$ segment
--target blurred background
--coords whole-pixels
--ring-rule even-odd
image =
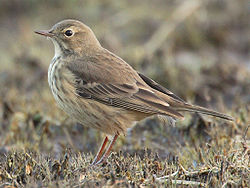
[[[148,0],[121,1],[115,0],[79,0],[67,1],[55,0],[51,1],[25,0],[1,0],[0,5],[0,125],[0,153],[4,154],[14,149],[21,149],[41,152],[45,155],[49,154],[59,159],[68,147],[75,152],[96,153],[103,136],[97,131],[83,127],[69,118],[57,107],[49,88],[47,81],[47,70],[54,53],[54,47],[51,41],[34,34],[33,30],[48,29],[61,20],[71,18],[81,20],[92,29],[103,46],[124,59],[137,70],[152,78],[187,101],[217,110],[235,117],[237,122],[233,124],[209,117],[202,117],[196,114],[186,115],[186,120],[177,123],[177,127],[162,126],[163,123],[156,118],[152,118],[141,122],[134,128],[129,131],[126,139],[122,136],[113,150],[131,154],[140,153],[145,147],[157,152],[162,160],[170,155],[177,155],[188,156],[192,159],[191,163],[199,161],[199,155],[194,154],[197,148],[207,142],[211,143],[219,135],[233,139],[243,134],[249,139],[249,132],[247,128],[250,118],[250,35],[249,9],[250,5],[248,0],[211,0],[207,1],[157,0],[152,1]],[[221,143],[222,148],[228,141]]]

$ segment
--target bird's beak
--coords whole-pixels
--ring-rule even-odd
[[[42,35],[48,37],[53,37],[54,35],[51,31],[47,30],[40,30],[38,31],[33,31],[37,34]]]

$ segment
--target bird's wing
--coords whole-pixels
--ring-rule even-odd
[[[152,92],[143,88],[139,88],[136,84],[132,85],[128,84],[94,83],[90,84],[80,85],[76,86],[76,92],[78,96],[88,99],[92,99],[105,104],[116,107],[140,112],[150,114],[167,114],[175,117],[179,117],[179,113],[177,113],[170,108],[166,102],[164,102],[159,98]]]
[[[147,85],[156,90],[168,96],[173,100],[177,102],[183,103],[187,103],[185,101],[170,91],[159,84],[153,80],[149,78],[141,73],[137,72],[138,74]]]
[[[146,84],[155,90],[159,92],[158,95],[159,96],[164,100],[169,103],[171,107],[175,110],[179,112],[183,111],[194,112],[198,112],[203,114],[210,115],[224,119],[232,121],[235,119],[232,117],[218,112],[202,107],[189,104],[177,96],[173,93],[162,86],[151,79],[140,73],[137,74],[143,79],[143,80]]]
[[[109,52],[106,57],[104,53],[100,57],[93,59],[81,59],[71,62],[70,66],[67,66],[69,70],[74,74],[75,80],[74,86],[76,94],[80,97],[88,99],[92,99],[97,101],[114,107],[150,114],[163,114],[168,115],[172,117],[179,118],[184,117],[179,113],[171,108],[167,102],[163,100],[152,91],[139,76],[136,71],[121,59]]]

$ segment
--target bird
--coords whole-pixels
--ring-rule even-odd
[[[68,19],[56,23],[50,30],[38,30],[34,33],[47,37],[53,42],[55,50],[55,54],[48,68],[48,82],[53,95],[59,107],[82,125],[96,129],[102,132],[106,135],[99,150],[90,165],[97,165],[103,163],[108,157],[119,135],[126,135],[127,129],[133,127],[136,122],[151,116],[157,115],[175,121],[179,119],[184,119],[182,112],[196,112],[221,118],[230,121],[234,120],[231,116],[220,113],[200,106],[189,104],[169,90],[145,75],[137,71],[130,65],[122,59],[102,46],[91,29],[86,25],[80,21],[72,19]]]

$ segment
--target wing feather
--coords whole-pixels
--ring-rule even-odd
[[[94,60],[85,59],[81,59],[71,62],[70,66],[67,66],[68,70],[72,73],[75,78],[74,86],[76,94],[80,97],[87,99],[92,99],[107,105],[125,109],[150,114],[148,115],[157,114],[163,114],[178,118],[184,117],[181,114],[171,108],[170,105],[149,87],[133,68],[121,59],[109,52],[106,54],[109,58],[105,58],[106,51],[99,58],[95,58],[95,62],[90,62]]]
[[[152,88],[162,93],[168,95],[166,96],[170,96],[173,99],[180,102],[185,103],[187,103],[184,100],[177,96],[173,93],[159,84],[153,80],[149,78],[141,73],[138,72],[138,75],[142,78],[144,82],[150,86]]]

